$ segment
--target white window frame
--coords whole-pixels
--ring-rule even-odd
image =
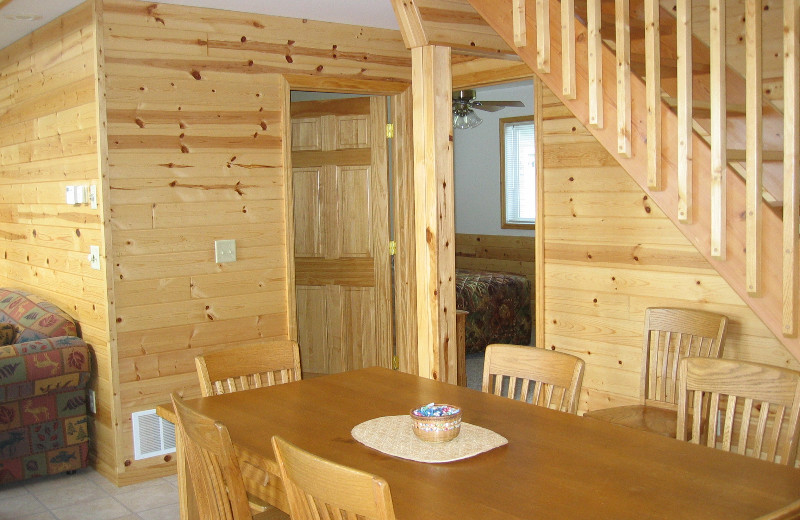
[[[536,156],[536,144],[534,122],[534,115],[505,118],[499,119],[500,131],[501,212],[501,229],[535,229],[536,213],[536,170],[538,163]],[[520,126],[521,123],[532,128],[534,137],[531,146],[533,158],[531,170],[529,170],[530,178],[520,179],[519,174],[519,159],[517,155],[507,157],[507,154],[517,154],[519,149],[511,149],[506,142],[506,127]],[[533,204],[532,217],[525,217],[520,215],[519,209],[521,205],[520,196],[524,189],[528,202]]]

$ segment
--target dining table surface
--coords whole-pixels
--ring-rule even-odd
[[[632,519],[754,519],[800,498],[800,470],[521,402],[380,367],[373,367],[263,388],[185,401],[190,407],[227,425],[238,455],[248,492],[287,510],[271,443],[274,434],[332,461],[381,476],[389,483],[397,520],[435,520]],[[380,417],[408,414],[411,409],[430,402],[454,404],[461,408],[464,422],[494,431],[509,440],[507,444],[466,459],[444,463],[423,463],[390,456],[357,442],[350,433],[357,424]],[[158,414],[175,420],[170,406],[161,406]]]

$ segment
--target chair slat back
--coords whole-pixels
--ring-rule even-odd
[[[721,357],[728,320],[724,315],[699,310],[672,308],[647,308],[645,314],[642,378],[643,399],[645,404],[665,407],[675,409],[677,402],[677,376],[679,359],[689,356],[716,358]]]
[[[191,479],[199,516],[205,520],[251,520],[252,516],[236,455],[227,429],[223,424],[198,413],[185,405],[180,397],[173,393],[171,397],[177,418],[176,434],[180,438],[179,447],[183,452],[188,468],[188,473],[185,477]]]
[[[494,344],[487,347],[485,352],[482,391],[570,413],[576,413],[584,371],[584,361],[578,357],[563,353],[545,350],[540,348],[516,345]]]
[[[208,353],[195,358],[203,396],[216,395],[295,381],[302,379],[298,343],[292,340],[267,340]]]
[[[292,520],[395,520],[392,498],[387,482],[380,477],[338,464],[308,452],[277,436],[272,439],[273,447],[281,472],[283,482],[286,489]]]
[[[695,358],[681,359],[679,377],[682,383],[679,394],[677,438],[712,447],[782,464],[794,464],[797,455],[800,408],[800,372],[772,366],[727,359]]]

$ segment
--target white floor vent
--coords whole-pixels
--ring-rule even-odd
[[[175,452],[175,428],[173,424],[157,415],[155,409],[133,412],[132,417],[134,445],[134,455],[136,460],[157,456]]]

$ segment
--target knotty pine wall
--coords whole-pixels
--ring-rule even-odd
[[[544,249],[543,269],[544,325],[544,347],[577,355],[587,362],[579,411],[636,403],[638,399],[644,310],[650,306],[680,306],[720,312],[731,317],[723,356],[800,369],[800,364],[776,339],[728,285],[604,149],[550,91],[543,87],[542,115],[543,169],[539,187],[544,190],[544,217],[537,221],[537,233],[543,233]]]
[[[101,270],[91,270],[87,257],[90,245],[100,245],[101,257],[105,257],[104,201],[98,159],[98,107],[96,89],[97,36],[92,2],[88,2],[0,51],[0,251],[0,285],[25,289],[50,300],[77,320],[82,337],[91,345],[93,356],[93,377],[90,384],[101,395],[111,395],[112,353],[108,323],[106,261],[101,262]],[[66,185],[97,186],[100,209],[90,209],[90,205],[68,206],[65,199]],[[111,430],[94,422],[92,448],[113,454],[114,440]],[[110,424],[110,407],[105,402],[96,417]]]
[[[114,0],[104,2],[102,25],[108,133],[108,175],[115,306],[114,327],[118,355],[116,420],[119,445],[115,459],[107,462],[119,482],[126,483],[174,471],[172,463],[161,458],[134,461],[130,413],[169,401],[169,392],[179,390],[186,397],[200,396],[193,358],[202,353],[255,339],[294,336],[293,270],[287,259],[293,237],[287,235],[288,203],[284,157],[288,88],[396,92],[408,88],[410,57],[398,32],[162,4]],[[214,262],[214,243],[218,239],[236,239],[238,261],[222,265]]]

